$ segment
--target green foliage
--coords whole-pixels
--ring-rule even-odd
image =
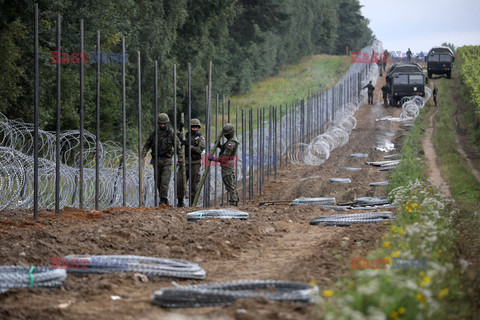
[[[335,53],[341,54],[345,52],[346,45],[351,50],[359,50],[363,47],[371,43],[374,38],[372,32],[368,26],[369,20],[363,17],[361,13],[361,6],[358,0],[341,0],[338,4],[338,28],[337,32],[338,40],[336,43]]]
[[[470,97],[472,103],[475,109],[475,113],[479,116],[480,114],[480,46],[474,46],[465,46],[458,48],[456,56],[456,63],[460,65],[460,74],[462,82],[465,86]]]
[[[456,48],[454,44],[452,43],[443,42],[441,45],[441,46],[445,46],[450,48],[454,53],[456,52]]]
[[[277,73],[287,65],[314,54],[335,52],[337,39],[346,40],[354,48],[371,38],[371,31],[361,25],[367,21],[360,15],[358,0],[345,0],[339,5],[333,0],[207,0],[203,1],[191,0],[100,0],[94,1],[40,0],[8,1],[0,0],[0,40],[2,64],[0,68],[0,111],[11,118],[21,118],[28,123],[33,121],[32,103],[33,99],[33,21],[34,3],[38,1],[40,16],[40,126],[48,130],[54,129],[56,124],[56,64],[51,62],[51,52],[56,50],[56,16],[61,13],[62,41],[62,53],[79,52],[79,19],[85,19],[85,51],[90,53],[96,50],[96,34],[100,30],[102,52],[121,53],[121,38],[125,38],[129,61],[126,65],[126,102],[127,126],[136,129],[138,117],[137,50],[141,51],[142,90],[143,136],[148,134],[154,119],[154,60],[158,61],[159,72],[158,97],[159,110],[173,115],[173,64],[177,65],[177,101],[178,113],[187,111],[188,92],[187,81],[187,65],[191,62],[192,88],[192,116],[204,119],[205,89],[208,80],[209,62],[213,61],[212,90],[213,96],[247,92],[256,83]],[[101,63],[101,138],[119,141],[121,126],[121,63]],[[62,79],[62,130],[78,129],[79,91],[79,63],[61,63]],[[96,78],[96,64],[85,63],[85,130],[95,132]],[[350,23],[348,33],[338,19],[357,19]]]
[[[24,112],[14,107],[14,103],[18,98],[20,96],[24,94],[25,89],[21,84],[22,77],[25,73],[25,69],[19,62],[21,55],[21,42],[25,40],[25,28],[19,20],[15,20],[4,27],[0,32],[0,110],[5,110],[2,112],[9,114],[11,118],[24,117]]]
[[[412,181],[418,180],[421,181],[425,178],[423,167],[421,162],[417,160],[422,153],[421,148],[422,143],[421,142],[424,130],[425,122],[425,113],[423,110],[416,119],[414,125],[406,138],[402,147],[402,158],[396,170],[390,175],[389,180],[390,181],[389,190],[392,190],[398,187],[407,185]]]
[[[455,104],[452,100],[451,84],[451,80],[443,79],[436,82],[439,87],[439,95],[438,97],[440,105],[442,106],[436,116],[434,130],[434,143],[436,151],[438,155],[438,161],[443,169],[443,172],[450,187],[451,192],[455,199],[462,203],[471,205],[480,203],[480,185],[473,175],[464,158],[457,150],[457,143],[455,137],[456,131],[455,129],[454,118],[457,108]]]

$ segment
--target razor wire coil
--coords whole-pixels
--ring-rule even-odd
[[[192,307],[223,306],[232,304],[236,299],[247,298],[263,297],[271,300],[280,301],[289,301],[302,302],[308,304],[313,303],[318,296],[318,287],[306,283],[281,281],[242,281],[236,282],[195,285],[172,288],[163,288],[154,292],[152,299],[152,303],[159,306],[171,308]]]
[[[65,282],[67,275],[65,270],[59,269],[53,269],[49,267],[35,267],[13,266],[0,266],[0,292],[5,292],[10,289],[19,288],[35,287],[48,288],[60,287]]]
[[[205,271],[198,264],[183,260],[148,257],[132,255],[68,255],[63,258],[69,263],[66,268],[69,273],[100,273],[123,272],[138,272],[149,276],[168,277],[173,277],[187,279],[204,279],[206,275]]]

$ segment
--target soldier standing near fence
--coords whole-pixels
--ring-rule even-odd
[[[228,194],[228,198],[229,204],[233,206],[237,206],[239,199],[236,184],[235,167],[237,163],[236,155],[239,143],[235,135],[235,127],[230,123],[226,123],[221,131],[227,140],[224,144],[219,145],[220,150],[219,157],[215,157],[211,155],[207,158],[212,161],[220,162],[221,168],[222,180],[224,184]]]
[[[375,87],[373,85],[371,80],[367,85],[363,87],[363,89],[367,88],[368,92],[368,104],[374,105],[373,104],[373,95]]]
[[[191,156],[191,176],[192,180],[190,181],[191,187],[191,196],[189,200],[190,207],[192,205],[194,196],[195,196],[200,179],[200,172],[202,160],[201,156],[206,146],[205,138],[199,130],[201,127],[201,122],[197,119],[191,119],[190,124],[190,131],[187,132],[185,139],[181,143],[186,147],[185,159],[186,177],[187,181],[189,177],[189,159]],[[177,189],[178,207],[183,207],[183,200],[186,191],[183,181],[183,172],[180,167],[178,176],[179,178],[177,185]],[[189,140],[190,138],[190,153],[188,150]]]
[[[160,200],[160,205],[162,204],[169,205],[168,200],[168,189],[171,177],[174,151],[174,139],[177,139],[177,154],[179,159],[182,159],[182,154],[181,143],[178,138],[174,133],[172,128],[168,124],[170,121],[168,116],[165,112],[158,115],[158,125],[157,140],[155,144],[155,131],[150,135],[142,150],[142,156],[145,157],[150,149],[152,150],[151,154],[152,158],[150,163],[154,166],[154,171],[157,178],[157,184]],[[155,165],[155,154],[158,153],[158,162],[156,167]]]
[[[438,106],[437,103],[437,97],[438,89],[435,83],[434,86],[433,93],[433,97],[434,105],[437,106]]]

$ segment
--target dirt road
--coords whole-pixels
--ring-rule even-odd
[[[351,256],[366,256],[385,232],[387,225],[358,225],[350,227],[322,227],[308,225],[312,218],[336,213],[316,206],[278,206],[258,207],[259,201],[266,199],[289,200],[298,197],[335,197],[337,202],[352,201],[355,197],[370,196],[385,196],[385,187],[371,187],[368,183],[386,180],[387,172],[380,172],[377,167],[368,166],[364,162],[382,160],[386,153],[375,150],[378,140],[387,139],[400,144],[405,130],[403,124],[374,120],[387,115],[398,116],[401,110],[376,104],[362,106],[355,115],[358,123],[347,145],[332,152],[330,158],[321,166],[290,166],[281,168],[277,180],[266,182],[264,196],[255,198],[251,203],[239,206],[239,210],[249,212],[249,220],[202,220],[195,224],[186,223],[185,214],[194,210],[187,208],[115,208],[97,212],[65,208],[60,215],[42,211],[37,221],[32,220],[30,211],[3,212],[0,216],[0,265],[50,265],[52,257],[62,257],[68,254],[130,254],[190,260],[197,263],[207,271],[206,280],[175,280],[179,285],[240,280],[278,280],[315,281],[321,290],[332,289],[338,277],[350,273]],[[307,306],[300,303],[274,302],[263,299],[246,299],[235,302],[233,306],[183,309],[164,309],[150,304],[153,291],[165,286],[172,286],[171,279],[149,278],[147,283],[132,274],[107,274],[102,275],[69,275],[63,288],[51,290],[33,289],[17,289],[0,295],[0,317],[40,319],[49,318],[90,319],[314,319],[319,315],[316,306]],[[329,183],[328,178],[350,178],[352,183]],[[368,158],[351,158],[350,153],[369,153]],[[345,171],[342,167],[360,167],[361,171]],[[377,93],[383,84],[383,77],[377,83]],[[113,300],[110,296],[120,296],[121,300]],[[377,94],[374,101],[380,103],[381,99]]]

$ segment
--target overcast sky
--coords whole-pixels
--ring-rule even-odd
[[[363,15],[370,20],[370,27],[377,38],[382,41],[384,48],[390,51],[399,51],[406,52],[409,47],[413,53],[426,52],[433,46],[440,45],[444,42],[452,43],[457,47],[465,45],[480,45],[480,0],[360,0]]]

